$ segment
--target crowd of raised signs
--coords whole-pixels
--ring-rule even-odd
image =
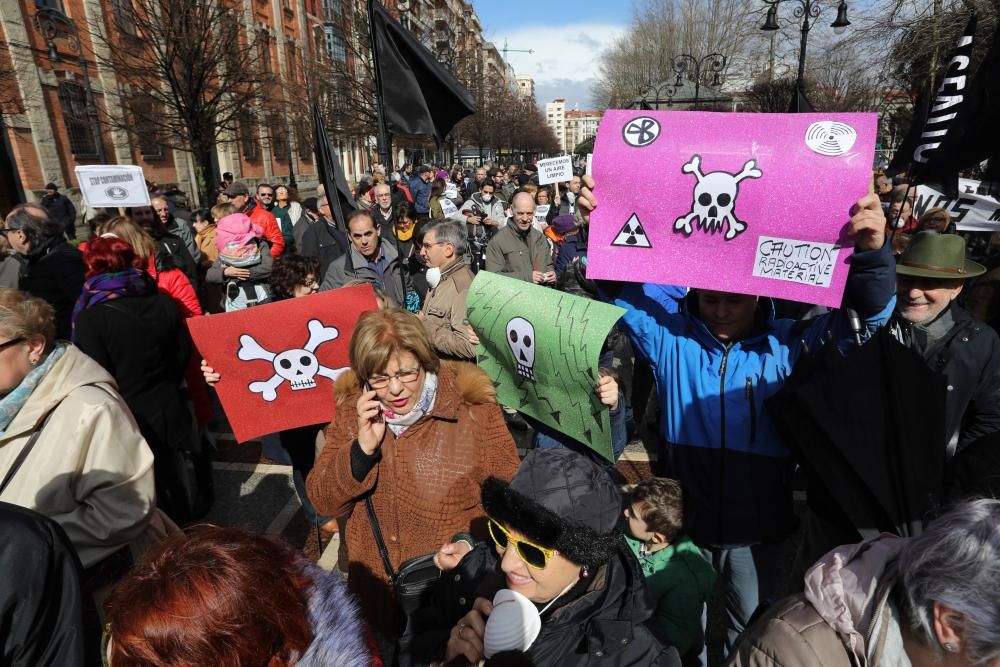
[[[727,291],[596,279],[587,275],[592,216],[601,209],[601,189],[580,163],[569,181],[541,184],[536,164],[474,167],[407,165],[388,173],[379,165],[345,193],[300,198],[292,186],[224,180],[211,207],[190,211],[183,193],[153,191],[150,206],[87,214],[85,240],[77,245],[76,208],[52,183],[45,200],[5,213],[0,278],[0,600],[0,665],[227,666],[334,665],[857,665],[1000,666],[1000,340],[1000,255],[989,233],[958,233],[945,208],[914,215],[913,188],[876,171],[843,222],[849,266],[841,309]],[[316,346],[338,335],[313,319],[305,348],[277,355],[241,338],[240,358],[274,360],[275,376],[234,393],[246,413],[279,394],[319,386],[330,405],[327,420],[280,430],[305,515],[326,537],[338,533],[347,556],[330,572],[279,538],[199,522],[213,504],[213,446],[207,434],[232,366],[195,348],[185,320],[245,311],[264,327],[281,328],[269,305],[360,285],[372,285],[373,306],[352,321],[345,367],[333,370],[316,361]],[[588,300],[615,307],[617,321],[595,347],[564,325],[559,342],[540,323],[509,315],[519,302],[543,304],[558,291],[567,313]],[[550,357],[578,354],[581,380],[538,412],[547,389],[568,386]],[[524,283],[516,299],[469,294],[487,273]],[[649,223],[629,220],[610,245],[650,249]],[[588,420],[600,425],[609,448],[569,426]],[[500,382],[487,361],[500,355],[510,375]]]

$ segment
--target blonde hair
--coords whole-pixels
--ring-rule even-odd
[[[43,337],[47,345],[51,345],[55,339],[55,330],[54,309],[49,303],[42,299],[13,288],[0,288],[0,331],[12,339],[20,337],[29,338]]]
[[[238,212],[235,206],[228,202],[223,203],[218,203],[211,208],[211,214],[214,220],[218,221],[227,216]]]
[[[368,380],[371,376],[384,370],[393,354],[401,352],[411,352],[425,372],[437,373],[440,367],[440,361],[430,344],[424,325],[418,317],[401,309],[395,308],[388,308],[383,310],[369,312],[362,315],[357,322],[351,339],[349,354],[352,369],[363,382]]]
[[[397,306],[392,298],[388,296],[384,290],[380,286],[365,280],[359,279],[354,279],[345,283],[342,287],[346,288],[364,285],[368,285],[373,289],[379,309],[396,308]]]
[[[539,189],[537,185],[529,182],[521,187],[522,191],[527,192],[533,195],[537,193]]]
[[[156,253],[157,243],[147,231],[128,217],[118,216],[107,222],[102,228],[102,233],[113,233],[131,246],[135,252],[137,259],[145,262]]]

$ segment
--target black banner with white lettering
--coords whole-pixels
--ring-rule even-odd
[[[956,140],[954,128],[959,124],[959,116],[964,110],[977,21],[974,13],[970,18],[949,62],[934,99],[929,102],[927,93],[922,94],[915,108],[915,114],[910,132],[896,153],[889,170],[890,175],[908,169],[912,182],[922,183],[931,180],[946,180],[948,176],[944,163],[953,161],[944,157],[955,154],[949,147]],[[951,181],[957,178],[957,171],[953,171],[950,176]],[[957,190],[957,182],[952,186]]]

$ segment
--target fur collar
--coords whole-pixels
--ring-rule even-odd
[[[304,571],[313,580],[309,593],[309,613],[314,639],[302,657],[296,664],[301,667],[323,667],[331,665],[342,667],[368,667],[373,664],[369,648],[365,639],[367,633],[356,602],[347,591],[346,583],[337,575],[323,570],[311,562],[304,564]]]
[[[496,402],[496,390],[485,371],[470,363],[454,361],[442,361],[439,373],[439,397],[451,393],[458,401],[467,405],[476,405]],[[338,406],[349,400],[355,401],[360,391],[360,381],[353,370],[347,370],[338,377],[334,384],[334,393]]]

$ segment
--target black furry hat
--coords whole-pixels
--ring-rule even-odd
[[[609,475],[587,458],[567,449],[541,449],[529,452],[510,483],[491,476],[483,482],[481,490],[482,505],[489,516],[541,546],[554,549],[571,561],[580,565],[597,566],[609,560],[616,551],[621,538],[616,528],[622,509],[620,494]]]

